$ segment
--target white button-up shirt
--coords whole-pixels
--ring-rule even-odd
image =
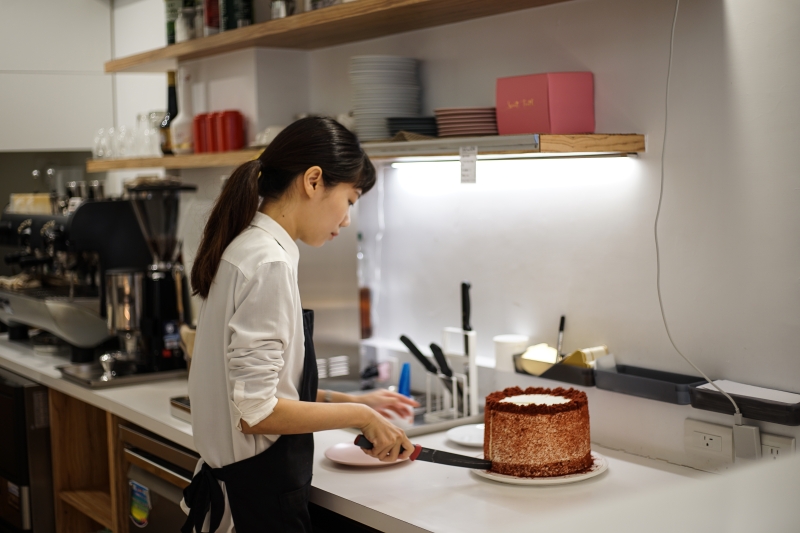
[[[299,249],[286,231],[270,217],[258,212],[251,223],[226,249],[209,292],[200,309],[189,381],[194,442],[203,460],[215,468],[255,456],[268,448],[278,439],[278,435],[248,435],[241,432],[241,419],[254,426],[271,414],[279,398],[297,400],[304,361],[304,336],[301,305],[297,279]]]
[[[241,432],[241,420],[253,427],[271,414],[279,398],[297,400],[304,363],[304,335],[301,304],[297,280],[299,249],[288,233],[269,216],[258,212],[249,226],[226,248],[208,295],[201,305],[189,379],[193,434],[196,447],[203,461],[216,468],[252,457],[266,450],[278,439],[279,435],[249,435]],[[226,496],[225,513],[219,531],[234,531]]]

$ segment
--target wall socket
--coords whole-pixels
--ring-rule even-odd
[[[711,472],[719,472],[731,467],[734,461],[733,434],[732,427],[719,425],[686,418],[684,426],[684,447],[689,460],[689,466]]]
[[[796,443],[796,438],[761,433],[761,460],[775,460],[786,457],[791,454],[795,453]]]

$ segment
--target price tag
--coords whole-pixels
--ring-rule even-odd
[[[461,177],[461,183],[476,183],[476,173],[477,153],[478,151],[477,146],[462,146],[460,149]]]

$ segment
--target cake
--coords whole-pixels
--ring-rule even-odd
[[[584,392],[573,389],[556,388],[552,389],[531,387],[524,390],[517,386],[490,394],[486,399],[485,415],[484,456],[492,462],[491,472],[521,477],[552,477],[588,471],[594,465],[591,453],[588,399]]]

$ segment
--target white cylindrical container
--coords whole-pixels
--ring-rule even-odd
[[[513,359],[513,355],[521,353],[525,351],[529,344],[529,337],[524,335],[512,334],[495,335],[493,338],[495,350],[495,369],[500,371],[511,372],[515,371]]]

